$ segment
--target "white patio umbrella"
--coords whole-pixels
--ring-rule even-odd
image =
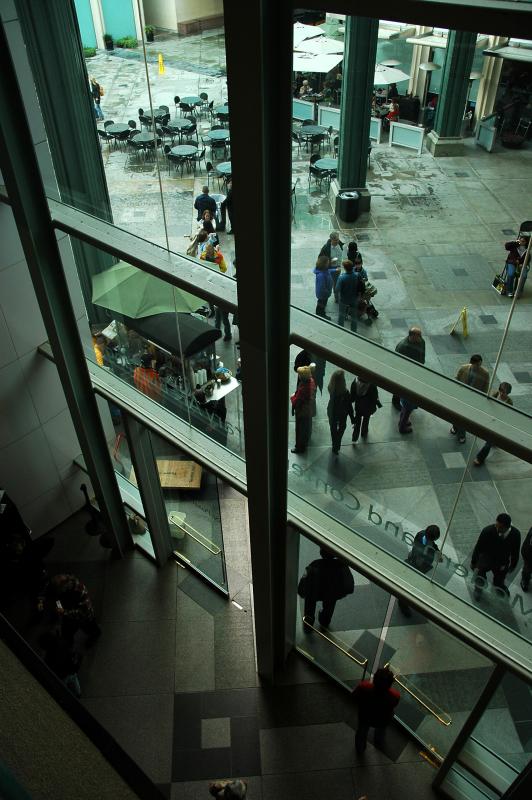
[[[303,40],[325,35],[324,32],[321,28],[297,22],[293,26],[293,39],[294,49]]]
[[[203,301],[187,292],[172,286],[124,261],[120,261],[108,269],[92,277],[92,303],[132,318],[140,318],[167,312],[194,312],[203,305]]]
[[[393,83],[398,83],[404,81],[409,80],[410,76],[402,71],[395,68],[385,66],[378,64],[375,69],[374,81],[374,85],[387,85]]]
[[[344,42],[324,36],[305,40],[296,46],[294,44],[294,49],[298,52],[304,52],[316,54],[334,54],[343,53],[344,49]]]
[[[293,56],[293,71],[299,72],[327,73],[335,67],[342,59],[342,55],[319,54],[303,53],[294,52]]]

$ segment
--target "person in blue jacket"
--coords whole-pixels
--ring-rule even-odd
[[[336,288],[338,293],[339,303],[338,325],[343,327],[346,315],[350,311],[351,321],[351,331],[356,333],[357,327],[357,316],[359,296],[361,287],[361,283],[357,274],[351,261],[345,260],[342,264],[344,271],[338,278]]]
[[[330,320],[331,318],[326,313],[326,305],[332,293],[334,276],[340,272],[340,268],[334,267],[330,267],[330,259],[325,255],[320,255],[317,260],[316,266],[313,271],[315,276],[315,291],[317,302],[315,314]]]

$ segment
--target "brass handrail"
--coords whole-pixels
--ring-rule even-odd
[[[170,524],[181,530],[184,534],[189,536],[214,555],[220,555],[221,551],[221,548],[207,538],[185,521],[179,523],[169,519]],[[188,527],[191,530],[187,530]]]
[[[340,645],[335,641],[328,636],[321,630],[306,621],[304,617],[302,617],[303,623],[329,642],[335,647],[360,666],[365,669],[368,663],[368,659],[366,657],[362,662],[358,659],[351,653]]]
[[[446,718],[442,717],[407,685],[397,676],[401,673],[394,673],[394,681],[411,696],[444,726],[449,726],[452,722],[451,716],[442,712],[440,713],[445,714]],[[385,668],[389,667],[393,671],[393,666],[388,663],[384,665]]]

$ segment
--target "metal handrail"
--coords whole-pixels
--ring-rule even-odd
[[[214,555],[220,555],[222,549],[205,537],[191,525],[185,521],[178,523],[169,518],[170,524],[181,530],[184,534],[189,536]],[[191,530],[187,530],[188,527]]]
[[[302,617],[303,623],[314,631],[320,636],[329,642],[335,647],[360,666],[366,670],[368,662],[367,658],[361,661],[335,641],[328,636],[322,631],[306,621],[304,617]]]
[[[424,708],[442,724],[447,727],[451,725],[452,721],[451,716],[440,710],[445,716],[442,716],[438,713],[406,684],[397,676],[401,673],[394,672],[394,678],[395,682],[419,703]],[[388,663],[384,665],[384,668],[390,667],[393,672],[393,667]]]

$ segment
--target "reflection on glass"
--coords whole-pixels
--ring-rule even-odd
[[[508,253],[504,246],[532,223],[525,224],[530,167],[523,150],[530,137],[531,70],[510,59],[497,59],[485,54],[486,46],[497,47],[496,36],[473,36],[437,27],[431,34],[414,19],[401,25],[380,19],[377,33],[375,71],[365,86],[363,70],[348,69],[351,41],[360,50],[367,46],[360,32],[361,18],[338,20],[329,17],[309,31],[294,25],[292,163],[292,304],[394,351],[412,325],[419,326],[427,343],[426,366],[451,378],[474,351],[482,355],[485,367],[492,373],[516,288],[506,279],[503,296],[493,289],[494,277],[504,271]],[[531,290],[528,281],[516,306],[499,379],[513,383],[516,407],[532,414],[529,377],[528,300]],[[459,95],[463,116],[457,116],[453,136],[462,143],[451,168],[430,153],[432,128],[440,136],[452,135],[442,127],[446,112]],[[487,171],[475,169],[480,152],[474,137],[481,118],[491,115],[504,151],[504,167],[494,152],[481,155]],[[354,261],[355,246],[361,263],[360,293],[349,303],[338,303],[336,286],[345,273],[344,260]],[[365,170],[339,169],[345,153],[364,125],[369,124],[368,160]],[[338,189],[356,186],[367,190],[372,199],[369,206],[336,195],[335,179]],[[320,258],[330,259],[322,269],[342,268],[333,288],[313,273]],[[398,120],[402,143],[394,142],[390,125]],[[461,59],[463,74],[459,78],[451,66],[454,55]],[[349,132],[344,136],[342,115],[349,110]],[[421,153],[413,141],[421,130]],[[367,93],[371,100],[365,105],[356,101]],[[516,179],[510,187],[507,178],[509,168]],[[353,153],[348,153],[344,163],[350,164]],[[493,194],[493,180],[501,190]],[[458,319],[453,338],[448,335]],[[528,50],[532,42],[521,42]]]
[[[240,359],[238,349],[232,341],[232,324],[237,316],[210,306],[193,295],[177,288],[123,261],[118,261],[92,247],[87,247],[83,264],[78,264],[80,283],[86,307],[90,331],[90,342],[85,342],[86,357],[114,374],[197,429],[239,455],[244,453],[242,411],[240,397]]]
[[[293,365],[308,364],[315,383],[315,411],[305,451],[288,453],[288,490],[304,499],[307,504],[328,515],[452,593],[528,639],[530,635],[527,619],[531,609],[523,558],[516,545],[504,565],[504,580],[494,576],[488,563],[487,583],[484,576],[486,565],[473,558],[475,546],[482,529],[495,523],[499,514],[509,514],[523,541],[530,526],[526,502],[532,471],[531,466],[506,452],[446,422],[420,408],[409,408],[406,420],[403,399],[364,382],[363,377],[344,374],[357,424],[351,430],[348,411],[343,410],[342,426],[349,425],[341,437],[331,418],[331,380],[339,371],[334,364],[315,358],[312,353],[292,348]],[[511,399],[505,382],[495,382],[494,416],[501,403]],[[291,438],[296,436],[296,421],[290,416]],[[295,390],[300,378],[296,372],[290,390]],[[432,540],[431,529],[440,531]],[[362,404],[370,416],[364,419]],[[366,394],[358,397],[359,386]],[[410,609],[402,603],[405,615]]]
[[[152,446],[155,454],[160,483],[163,494],[174,550],[178,558],[189,564],[207,577],[221,589],[227,592],[227,579],[225,563],[218,478],[181,451],[155,434],[151,433]]]
[[[359,680],[367,678],[379,667],[389,665],[396,677],[395,686],[401,693],[401,701],[395,715],[428,747],[439,756],[445,755],[488,680],[492,667],[491,662],[414,611],[406,614],[397,606],[395,598],[317,546],[301,534],[299,540],[299,606],[296,619],[296,645],[299,651],[349,689],[353,689]],[[347,581],[347,570],[352,579]]]

